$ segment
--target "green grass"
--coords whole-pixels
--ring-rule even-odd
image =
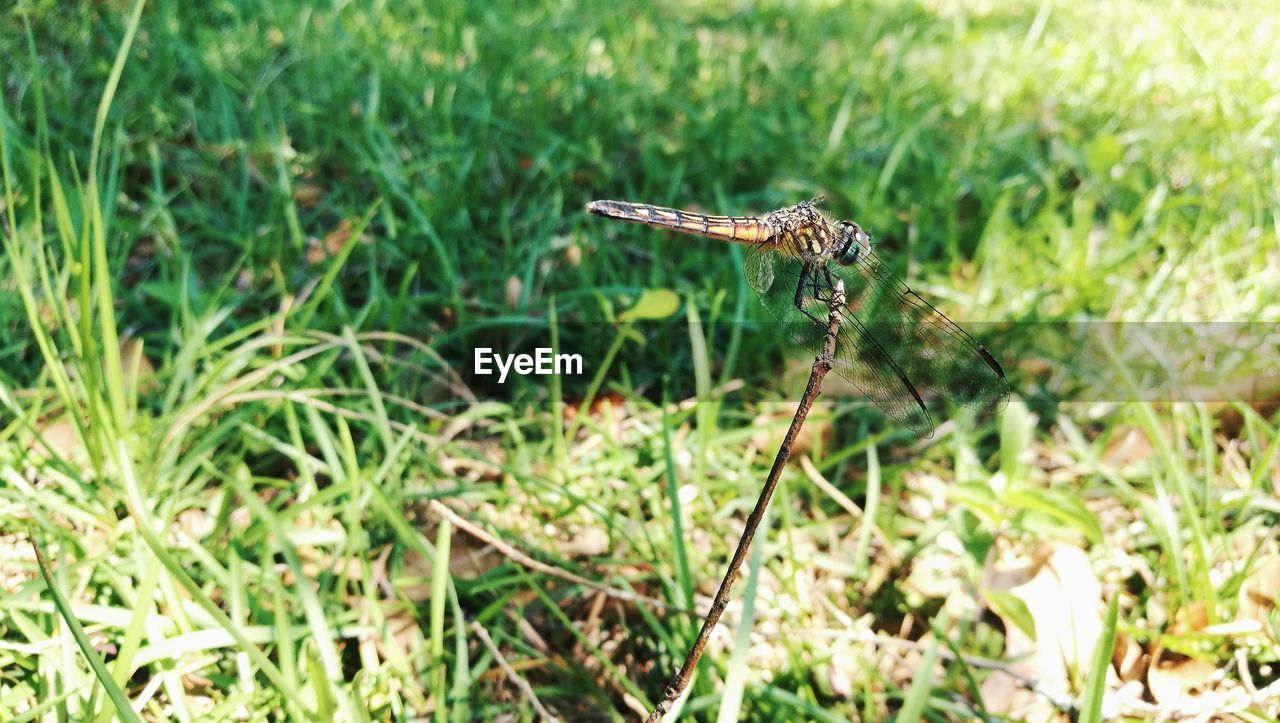
[[[359,720],[537,718],[530,696],[563,719],[632,719],[655,702],[698,628],[682,608],[705,606],[765,474],[808,362],[762,315],[731,248],[584,216],[583,202],[608,197],[747,214],[825,194],[828,210],[870,228],[882,258],[997,351],[1019,395],[998,418],[949,409],[937,437],[921,444],[830,383],[803,455],[785,474],[750,581],[752,631],[734,630],[743,608],[730,606],[682,709],[694,719],[957,720],[999,708],[987,659],[1005,660],[1017,630],[1041,631],[1046,608],[993,584],[988,568],[1007,554],[1083,547],[1100,589],[1095,618],[1142,653],[1206,661],[1224,676],[1209,693],[1138,700],[1098,673],[1088,645],[1057,693],[1093,719],[1184,710],[1274,683],[1279,634],[1273,605],[1250,618],[1241,601],[1276,552],[1277,433],[1272,325],[1280,318],[1277,19],[1265,3],[763,3],[660,4],[646,10],[590,0],[510,4],[148,3],[136,17],[121,3],[23,4],[0,11],[4,196],[0,277],[0,719],[109,720],[122,693],[145,721],[284,717]],[[1081,321],[1254,321],[1264,353],[1228,369],[1255,401],[1126,403],[1145,389],[1133,347],[1072,349],[1061,323]],[[514,351],[552,345],[586,359],[582,378],[466,379],[475,346]],[[543,564],[532,567],[430,512],[437,501]],[[1243,719],[1274,719],[1276,694],[1233,707]],[[615,412],[595,413],[583,398],[611,400]]]

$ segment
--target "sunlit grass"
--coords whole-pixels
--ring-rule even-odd
[[[711,242],[601,223],[580,213],[583,201],[604,196],[745,214],[825,194],[828,209],[872,229],[880,255],[960,322],[1280,320],[1275,125],[1280,109],[1280,68],[1272,48],[1280,19],[1261,4],[1048,3],[708,4],[641,10],[596,1],[495,6],[458,2],[333,9],[277,2],[268,9],[158,2],[146,7],[115,91],[104,91],[128,21],[111,3],[16,9],[2,16],[5,253],[0,260],[0,718],[109,719],[117,686],[144,718],[534,719],[537,703],[565,718],[634,718],[655,700],[698,628],[684,609],[705,607],[789,417],[771,402],[795,396],[806,360],[764,318],[731,253]],[[928,444],[886,427],[880,412],[830,391],[779,491],[753,570],[712,643],[683,711],[701,719],[961,719],[1001,705],[987,661],[1008,655],[1015,628],[1037,629],[1045,608],[1018,599],[988,573],[1018,555],[1082,549],[1131,649],[1209,662],[1237,692],[1275,682],[1275,609],[1250,597],[1275,555],[1277,433],[1265,367],[1244,373],[1263,382],[1256,404],[1121,403],[1112,398],[1056,399],[1039,375],[1088,376],[1074,365],[1110,363],[1122,383],[1127,364],[1037,348],[1034,324],[975,325],[1006,364],[1020,395],[998,419],[959,410]],[[1060,682],[1033,668],[1049,695],[1135,715],[1219,703],[1260,721],[1275,717],[1275,698],[1124,698],[1090,667],[1091,647]],[[464,380],[473,346],[550,345],[589,357],[587,379]],[[547,567],[532,567],[430,511],[438,502]],[[674,289],[680,309],[624,323],[652,289]],[[45,551],[53,586],[43,579],[30,542]],[[734,629],[750,597],[754,627]],[[107,667],[96,672],[77,627]]]

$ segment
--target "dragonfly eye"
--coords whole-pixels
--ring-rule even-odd
[[[841,230],[840,243],[834,260],[841,265],[851,265],[859,261],[860,257],[869,247],[869,236],[855,223],[848,221],[841,221],[839,225]]]

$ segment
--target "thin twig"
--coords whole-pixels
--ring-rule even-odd
[[[476,621],[472,621],[470,625],[471,628],[494,657],[499,666],[504,672],[510,682],[517,686],[525,697],[544,721],[560,721],[557,717],[550,713],[542,704],[527,681],[518,674],[507,661],[489,635],[486,629]]]
[[[447,519],[455,526],[495,549],[502,555],[527,568],[589,588],[610,597],[643,604],[656,608],[692,615],[695,613],[657,599],[602,584],[536,560],[457,514],[451,509],[437,500],[431,500],[428,504],[429,508],[437,514]]]
[[[820,390],[823,379],[831,368],[841,319],[839,311],[845,306],[845,291],[842,282],[837,282],[833,297],[828,303],[828,322],[822,354],[815,359],[805,391],[788,430],[780,446],[773,465],[755,506],[746,521],[744,531],[700,631],[682,666],[669,683],[662,698],[647,718],[647,723],[657,723],[671,708],[687,686],[712,632],[728,603],[731,588],[738,578],[756,531],[764,515],[800,430]]]
[[[872,533],[881,545],[891,566],[897,566],[899,561],[890,541],[883,531],[875,524],[874,520],[867,519],[862,510],[847,496],[828,481],[816,467],[808,456],[802,456],[799,460],[802,469],[811,482],[830,497],[841,507],[855,518],[861,525],[868,525]]]

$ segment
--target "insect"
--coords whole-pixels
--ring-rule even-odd
[[[846,296],[832,366],[891,417],[924,437],[932,436],[935,426],[919,390],[926,387],[960,404],[979,408],[1006,402],[1010,388],[1000,364],[980,343],[913,291],[872,253],[869,235],[854,221],[828,219],[818,208],[819,198],[758,216],[714,216],[652,205],[606,200],[591,201],[586,207],[588,213],[750,246],[743,265],[746,280],[772,314],[803,348],[820,355],[826,331],[827,302],[833,298],[836,281],[843,281]]]

